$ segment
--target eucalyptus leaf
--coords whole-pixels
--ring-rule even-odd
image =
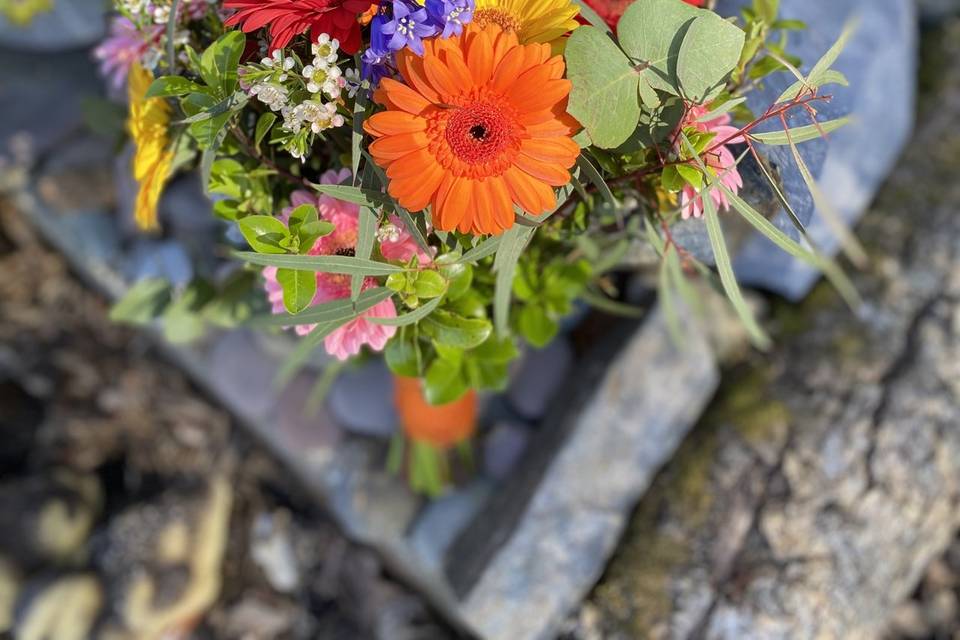
[[[611,38],[600,29],[590,26],[582,26],[574,31],[567,41],[564,54],[567,66],[567,77],[573,82],[568,102],[568,111],[586,128],[593,143],[602,148],[614,148],[626,141],[636,127],[640,113],[638,90],[639,76],[630,60]]]

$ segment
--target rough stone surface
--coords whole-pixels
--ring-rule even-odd
[[[693,330],[685,349],[679,350],[669,338],[662,315],[657,311],[625,341],[611,340],[607,347],[618,355],[612,360],[580,361],[575,389],[562,391],[569,403],[555,405],[531,445],[531,453],[505,490],[498,493],[448,554],[447,566],[453,585],[462,599],[461,612],[484,639],[522,640],[553,637],[554,626],[570,608],[576,605],[599,574],[625,526],[628,511],[646,489],[657,470],[670,457],[712,393],[719,377],[710,350],[699,332]]]
[[[916,0],[922,20],[933,22],[944,18],[952,14],[960,14],[960,0]]]
[[[823,91],[833,96],[831,102],[817,105],[820,120],[850,115],[855,119],[851,124],[831,134],[828,141],[816,140],[798,146],[827,199],[849,225],[860,218],[904,146],[913,125],[917,40],[915,10],[913,0],[855,0],[840,2],[811,2],[807,0],[784,0],[781,4],[781,17],[802,20],[809,28],[790,36],[790,51],[801,58],[806,72],[834,42],[848,20],[857,20],[858,28],[834,67],[849,78],[850,88],[831,86]],[[774,291],[796,301],[806,295],[819,277],[817,271],[786,254],[761,235],[753,234],[737,248],[734,263],[742,283]],[[794,162],[789,147],[760,147],[761,152],[781,174],[785,193],[819,249],[831,255],[838,251],[838,242],[815,210],[812,198]],[[767,79],[765,89],[752,94],[747,104],[760,115],[794,79],[786,73]],[[699,256],[713,256],[701,224],[695,224],[695,233],[683,234],[685,241]],[[717,9],[724,15],[735,15],[745,0],[722,0]],[[773,220],[779,227],[792,235],[798,235],[784,212],[780,211]],[[810,123],[807,115],[800,109],[788,121],[791,127]],[[750,201],[755,202],[762,190],[749,189]],[[782,129],[778,121],[766,128]]]
[[[960,160],[960,73],[951,65],[935,67],[937,78],[921,112],[919,134],[858,231],[873,257],[870,269],[854,278],[867,302],[859,320],[823,285],[798,309],[783,305],[772,312],[781,337],[777,351],[732,375],[705,419],[645,496],[607,573],[568,630],[568,638],[866,638],[878,636],[899,603],[912,593],[926,566],[946,548],[960,524],[960,314],[960,187],[955,178]],[[937,59],[952,61],[960,52],[960,23],[955,21],[944,33]],[[948,616],[954,605],[943,599],[941,615]],[[912,625],[909,612],[899,614],[901,624]]]

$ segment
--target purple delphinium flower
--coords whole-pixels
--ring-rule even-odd
[[[366,50],[361,57],[362,78],[369,81],[372,87],[376,87],[382,78],[393,75],[393,54],[389,52],[378,53],[371,47]]]
[[[471,21],[474,8],[474,0],[426,0],[425,6],[431,18],[442,28],[441,37],[446,38],[461,34],[465,25]]]
[[[422,38],[437,35],[438,27],[430,18],[425,8],[409,3],[404,0],[392,0],[393,16],[392,20],[382,25],[382,34],[392,36],[387,43],[389,50],[396,51],[406,47],[418,55],[422,55],[424,51]]]

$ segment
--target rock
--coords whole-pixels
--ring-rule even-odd
[[[311,372],[304,372],[280,388],[274,408],[269,412],[271,436],[276,443],[287,449],[303,453],[332,452],[344,434],[325,406],[312,407],[311,398],[319,377]]]
[[[273,602],[256,595],[248,595],[229,609],[224,629],[229,638],[242,638],[246,640],[271,640],[285,636],[294,627],[297,617],[297,610],[288,602]]]
[[[282,593],[291,593],[297,589],[301,579],[296,557],[290,536],[290,512],[283,510],[279,510],[273,513],[262,513],[255,519],[252,529],[251,556],[263,572],[272,587]]]
[[[100,583],[96,576],[91,574],[72,574],[52,579],[40,578],[25,586],[18,608],[13,635],[19,640],[45,640],[53,638],[60,640],[85,640],[90,638],[104,602],[104,594]]]
[[[139,238],[125,256],[125,260],[122,270],[128,281],[135,282],[148,278],[162,278],[167,280],[175,286],[185,286],[193,278],[194,268],[189,256],[181,244],[171,241],[159,241],[148,238]]]
[[[820,4],[801,0],[781,1],[781,17],[805,21],[809,28],[790,36],[790,52],[799,56],[808,70],[836,39],[847,20],[858,20],[858,29],[834,67],[849,78],[850,88],[831,86],[823,91],[833,96],[832,102],[817,106],[821,121],[850,114],[854,122],[831,134],[828,141],[811,141],[798,146],[824,193],[849,226],[860,218],[906,143],[913,125],[916,64],[916,18],[913,0],[855,0]],[[742,283],[771,290],[793,300],[803,298],[817,280],[818,273],[805,264],[788,256],[763,237],[753,233],[739,249],[733,262]],[[838,250],[838,243],[819,216],[814,216],[814,204],[787,147],[761,147],[761,152],[780,170],[787,196],[819,248],[833,256]],[[761,114],[794,79],[786,72],[768,80],[765,89],[754,93],[747,104]],[[722,0],[717,8],[722,15],[734,15],[745,0]],[[785,213],[780,212],[773,222],[784,231],[797,236]],[[699,223],[694,234],[702,248],[705,233]],[[792,119],[792,125],[807,124],[802,115]],[[752,202],[756,193],[751,189],[746,198]]]
[[[960,14],[960,0],[916,0],[921,17],[925,22],[934,23],[945,18],[950,15],[956,14]]]
[[[0,112],[3,116],[0,126],[0,158],[11,155],[14,146],[29,149],[19,155],[28,155],[36,159],[55,147],[68,134],[80,129],[83,125],[83,99],[101,94],[101,85],[86,54],[60,54],[48,56],[0,50],[0,65],[4,70],[4,80],[0,88]],[[45,37],[56,42],[58,37],[50,37],[51,31]]]
[[[870,311],[856,318],[824,284],[796,309],[783,305],[777,314],[784,334],[776,349],[728,376],[713,406],[642,500],[619,549],[589,602],[600,611],[607,637],[744,639],[749,638],[878,638],[901,602],[914,594],[927,566],[954,540],[960,523],[960,393],[952,383],[952,368],[960,356],[960,333],[953,319],[960,290],[960,186],[955,179],[960,145],[960,74],[955,67],[937,68],[939,87],[923,99],[918,133],[860,227],[875,268],[854,275],[854,283],[867,299]],[[955,21],[942,38],[944,60],[959,55],[960,23]],[[925,635],[915,611],[899,614],[897,624]],[[956,608],[946,596],[929,610],[942,617]]]
[[[256,424],[266,420],[268,413],[275,403],[274,381],[277,370],[276,360],[265,358],[254,335],[248,331],[236,330],[217,337],[209,352],[206,374],[213,388],[229,408]]]
[[[513,483],[502,487],[447,552],[445,568],[460,602],[460,613],[481,638],[525,640],[552,637],[569,609],[578,603],[598,578],[625,525],[630,512],[662,464],[669,459],[711,395],[719,378],[712,356],[700,332],[688,326],[689,342],[680,351],[669,338],[661,310],[655,308],[641,326],[625,323],[619,332],[611,332],[596,354],[578,361],[577,381],[561,391],[531,445],[522,472]]]
[[[100,211],[78,212],[71,215],[62,216],[58,222],[63,234],[68,237],[78,252],[82,253],[91,263],[88,268],[95,269],[103,269],[114,265],[119,256],[121,249],[121,240],[113,215]]]
[[[20,51],[39,52],[45,53],[71,50],[90,46],[102,40],[106,34],[106,12],[103,4],[86,0],[54,0],[52,10],[38,13],[28,25],[17,25],[9,23],[0,14],[0,46],[6,47]]]
[[[564,336],[559,336],[543,349],[529,349],[522,360],[520,365],[513,375],[506,393],[514,409],[525,419],[535,420],[541,418],[546,412],[557,391],[564,381],[574,359],[573,350],[568,340]]]
[[[216,473],[205,486],[168,490],[155,501],[136,504],[113,518],[97,545],[102,550],[95,556],[95,563],[109,590],[110,614],[105,624],[108,629],[124,629],[138,638],[159,638],[163,633],[186,633],[219,596],[221,585],[221,565],[228,539],[233,492],[228,478]]]
[[[17,514],[16,519],[0,529],[0,548],[7,559],[21,570],[30,571],[47,566],[66,566],[84,558],[87,539],[100,512],[102,504],[102,488],[96,476],[75,473],[66,469],[52,469],[44,473],[13,479],[0,486],[0,513]]]
[[[331,387],[328,399],[328,405],[333,416],[338,424],[348,431],[360,435],[387,438],[394,434],[398,427],[396,412],[393,403],[393,376],[382,359],[377,358],[346,369],[339,375]]]
[[[502,480],[511,472],[526,450],[530,437],[530,430],[524,426],[503,422],[495,425],[488,433],[483,436],[482,444],[483,448],[483,465],[485,474],[496,480]]]
[[[491,492],[492,487],[489,483],[477,480],[463,488],[458,489],[428,503],[418,517],[409,538],[412,549],[426,567],[437,571],[441,569],[443,557],[456,536],[471,519],[476,516]]]

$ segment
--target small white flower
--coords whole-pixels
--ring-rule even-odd
[[[256,96],[260,101],[269,106],[272,111],[280,111],[286,105],[288,97],[287,89],[281,85],[263,82],[257,84],[250,88],[250,93]]]
[[[359,71],[353,68],[348,68],[344,73],[342,88],[345,88],[350,99],[354,98],[358,90],[360,89],[362,81]]]
[[[315,57],[314,62],[315,65],[324,63],[325,62],[329,64],[335,63],[337,59],[337,53],[340,42],[336,39],[331,39],[330,34],[322,33],[318,38],[317,42],[311,46],[312,52]]]

